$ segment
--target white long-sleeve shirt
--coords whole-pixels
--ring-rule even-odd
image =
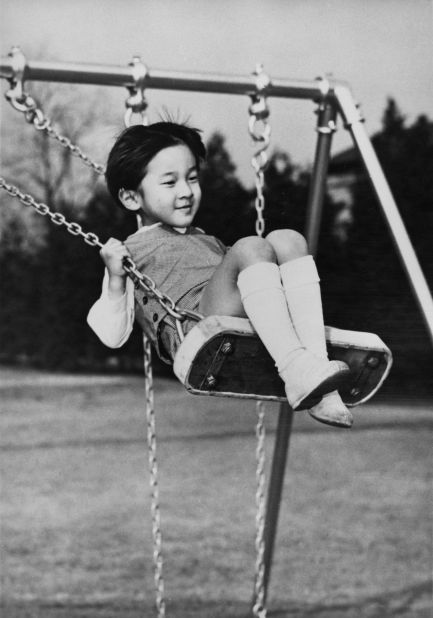
[[[134,285],[132,280],[128,277],[126,279],[126,289],[124,295],[118,299],[110,299],[108,293],[108,288],[109,276],[106,268],[104,275],[101,294],[99,298],[90,309],[87,318],[87,322],[98,337],[107,347],[114,348],[119,348],[127,341],[132,331],[134,322],[135,312]],[[144,226],[139,229],[140,234],[145,232],[155,227],[162,225],[161,223],[156,223],[148,226]],[[181,233],[185,233],[185,228],[173,228]]]
[[[108,271],[105,270],[102,287],[101,295],[91,308],[87,317],[87,322],[92,329],[99,338],[107,347],[114,348],[119,348],[127,341],[132,331],[135,313],[134,306],[134,285],[131,279],[127,276],[125,293],[118,299],[111,299],[108,294],[108,284],[109,278]]]

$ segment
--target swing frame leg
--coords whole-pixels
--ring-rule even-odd
[[[409,236],[374,149],[363,125],[363,119],[353,100],[350,90],[343,86],[337,86],[335,90],[335,97],[339,105],[340,112],[350,132],[375,192],[387,224],[398,255],[405,270],[414,295],[424,320],[431,341],[433,344],[433,300],[432,295]]]
[[[272,564],[275,540],[278,522],[284,478],[294,413],[291,407],[286,403],[281,403],[280,408],[271,470],[266,509],[266,513],[264,533],[264,541],[265,545],[264,556],[264,599],[266,600]]]

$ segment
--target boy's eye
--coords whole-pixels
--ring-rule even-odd
[[[198,175],[196,174],[191,175],[188,179],[191,182],[197,182],[198,180]]]

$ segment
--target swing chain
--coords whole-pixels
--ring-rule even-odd
[[[148,454],[151,494],[151,508],[153,547],[154,578],[156,593],[156,605],[158,614],[158,618],[165,618],[164,584],[163,575],[162,541],[161,522],[159,503],[159,493],[156,436],[156,429],[154,403],[153,382],[153,376],[151,358],[151,347],[149,339],[143,334],[145,390],[147,429]]]
[[[265,184],[264,171],[268,161],[267,152],[270,143],[271,127],[268,121],[270,111],[267,103],[266,92],[271,83],[269,77],[264,73],[262,65],[257,65],[255,72],[256,78],[256,91],[250,95],[252,101],[249,110],[249,133],[255,144],[259,144],[252,158],[251,163],[255,172],[255,181],[256,189],[255,206],[257,214],[256,225],[256,233],[259,237],[263,236],[265,230],[264,211],[265,205],[264,188]],[[256,451],[256,532],[255,545],[256,553],[253,614],[257,618],[266,618],[267,612],[265,605],[265,516],[266,512],[265,493],[266,480],[265,475],[265,408],[263,402],[257,402],[256,407],[257,416],[256,433],[257,442]],[[257,129],[261,122],[261,130]]]
[[[135,287],[140,287],[146,292],[155,297],[163,308],[178,322],[182,322],[187,318],[191,318],[197,321],[201,320],[203,316],[196,312],[189,310],[178,308],[175,302],[167,295],[159,290],[152,278],[138,270],[132,259],[129,257],[125,257],[123,261],[123,267],[134,283]],[[183,338],[183,332],[181,338]]]
[[[130,95],[125,101],[126,111],[124,117],[124,123],[126,127],[132,126],[132,118],[133,114],[141,114],[141,124],[147,126],[148,124],[148,120],[146,112],[148,105],[144,92],[146,80],[148,73],[148,68],[141,60],[139,56],[134,56],[128,66],[130,66],[132,70],[132,74],[134,81],[134,86],[128,88]]]
[[[33,125],[37,130],[46,132],[49,136],[57,141],[73,155],[80,159],[84,164],[94,170],[96,173],[101,175],[105,173],[105,167],[91,160],[77,145],[73,144],[69,138],[60,134],[52,125],[50,120],[36,102],[34,98],[24,91],[22,80],[17,75],[10,79],[11,88],[5,93],[5,97],[14,109],[22,113],[28,123]]]
[[[25,206],[30,206],[36,210],[41,216],[48,216],[55,225],[66,227],[68,232],[75,236],[81,236],[88,245],[101,248],[102,246],[96,234],[88,232],[84,232],[81,226],[76,222],[68,222],[62,213],[51,211],[49,207],[46,204],[37,202],[30,194],[26,194],[20,191],[16,186],[10,185],[0,176],[0,188],[5,190],[10,196],[18,198]]]
[[[48,216],[53,223],[59,226],[64,226],[70,234],[77,236],[81,236],[88,245],[100,248],[103,246],[96,234],[89,232],[84,232],[80,224],[76,222],[69,222],[62,213],[52,211],[46,204],[38,202],[29,194],[22,193],[15,185],[10,185],[0,176],[0,189],[4,189],[10,196],[18,198],[25,206],[30,206],[36,210],[41,216]],[[141,287],[145,292],[154,296],[166,311],[180,324],[187,318],[198,320],[202,319],[201,315],[193,311],[178,308],[175,302],[169,296],[157,289],[156,285],[152,278],[139,271],[137,267],[131,258],[127,257],[124,261],[124,268],[126,272],[134,282],[135,287]],[[178,330],[182,331],[180,326]]]
[[[265,586],[264,582],[265,572],[265,563],[264,559],[265,549],[264,533],[265,531],[265,480],[265,408],[263,402],[259,401],[256,405],[258,417],[256,428],[257,445],[256,448],[256,460],[257,464],[256,475],[257,486],[256,495],[256,535],[255,544],[256,552],[255,575],[255,585],[254,589],[255,601],[252,609],[253,615],[257,618],[266,618],[267,612],[265,605]]]
[[[145,387],[145,408],[147,424],[147,438],[149,471],[151,492],[151,514],[152,528],[155,601],[157,612],[157,618],[165,618],[166,614],[165,607],[163,569],[162,538],[159,491],[159,478],[157,456],[156,423],[155,418],[152,360],[152,352],[149,338],[143,332],[143,348]],[[129,66],[131,66],[136,86],[128,89],[130,94],[125,103],[127,109],[124,116],[124,125],[127,127],[131,126],[133,113],[141,114],[142,125],[147,125],[148,121],[146,113],[147,103],[144,93],[144,87],[147,74],[147,69],[138,56],[133,58]],[[158,290],[154,281],[143,273],[138,270],[131,258],[125,257],[123,261],[123,267],[125,271],[132,280],[135,286],[146,290],[156,298],[169,314],[175,317],[177,328],[182,341],[184,337],[180,321],[185,318],[176,310],[176,306],[173,300]],[[142,222],[137,216],[138,228]]]
[[[258,236],[262,237],[265,229],[265,223],[263,215],[265,205],[264,192],[264,170],[268,162],[267,151],[270,143],[271,129],[268,119],[270,112],[267,102],[266,91],[271,83],[269,76],[264,71],[262,65],[257,65],[254,74],[256,77],[256,91],[250,95],[251,101],[249,108],[249,125],[248,123],[249,134],[255,143],[260,144],[257,148],[252,158],[251,163],[255,172],[255,179],[256,191],[255,206],[257,214],[256,227],[256,232]],[[260,122],[262,128],[257,128]]]

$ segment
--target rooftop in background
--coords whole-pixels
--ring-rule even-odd
[[[328,170],[330,175],[337,175],[356,172],[362,170],[362,163],[361,158],[356,148],[352,147],[341,152],[336,155],[331,159]]]

